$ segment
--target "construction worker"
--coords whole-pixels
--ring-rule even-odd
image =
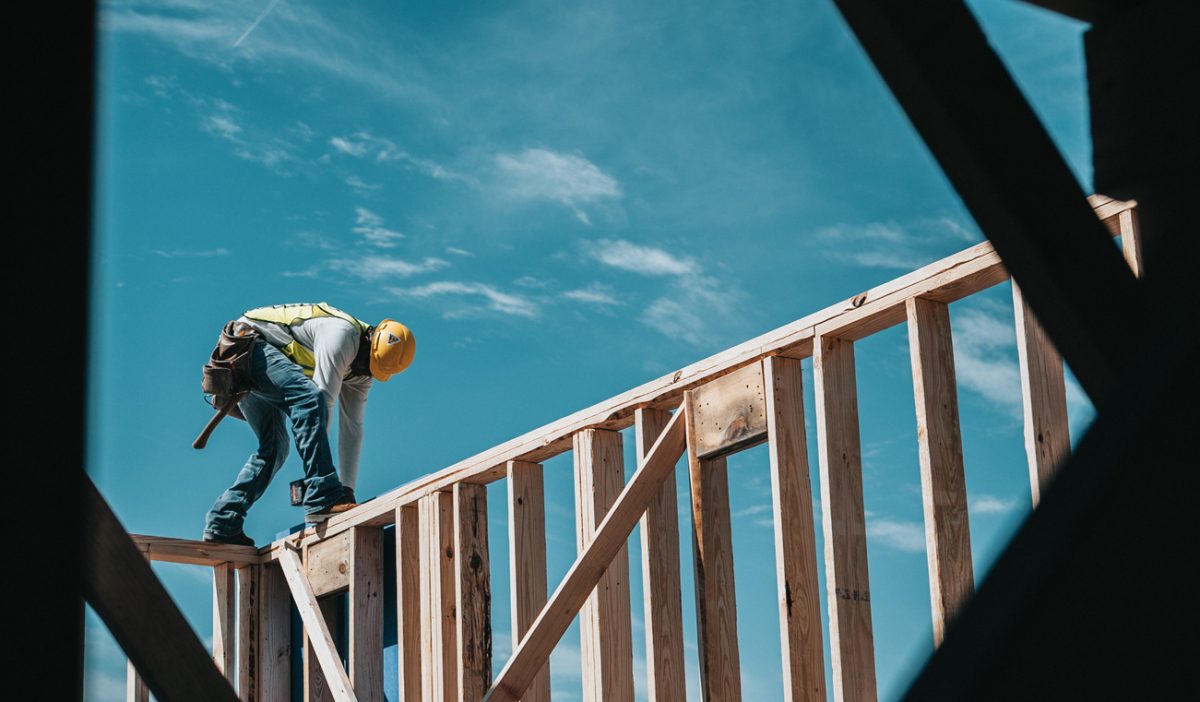
[[[248,509],[262,495],[286,459],[288,451],[287,425],[291,426],[297,450],[304,465],[303,504],[308,515],[326,516],[347,511],[356,505],[354,493],[362,439],[363,411],[373,380],[385,381],[409,367],[415,353],[415,340],[406,326],[387,318],[374,327],[323,302],[262,307],[246,311],[238,321],[251,325],[261,336],[250,353],[252,388],[237,404],[238,415],[247,421],[260,443],[237,476],[233,485],[224,491],[207,514],[203,540],[213,542],[254,545],[242,528]],[[339,402],[339,469],[334,468],[327,432],[328,416]]]

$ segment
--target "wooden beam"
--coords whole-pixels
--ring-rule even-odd
[[[127,666],[127,683],[126,698],[127,702],[149,702],[149,690],[145,683],[138,674],[136,668],[130,660]]]
[[[359,527],[352,530],[349,576],[348,676],[356,697],[365,702],[384,702],[383,665],[383,577],[383,529],[372,527]]]
[[[421,698],[422,661],[421,638],[421,591],[420,521],[418,508],[414,506],[398,507],[395,522],[396,526],[397,600],[397,636],[399,685],[400,699],[406,702],[418,702]]]
[[[257,646],[259,671],[256,675],[257,699],[261,702],[291,702],[291,670],[292,660],[290,595],[285,578],[279,566],[272,563],[261,565],[259,573],[259,641]]]
[[[325,673],[317,659],[311,636],[304,636],[302,641],[301,672],[304,686],[301,697],[304,702],[334,702],[335,698]],[[330,632],[336,648],[342,645],[341,636],[343,620],[342,613],[342,596],[334,595],[317,599],[320,612],[327,628]],[[342,649],[338,648],[339,656]]]
[[[766,438],[767,431],[766,406],[761,364],[754,363],[693,390],[695,425],[694,449],[700,458],[714,457],[734,452],[761,442]]]
[[[789,358],[769,357],[763,361],[767,408],[778,601],[783,669],[784,700],[788,702],[814,702],[827,700],[826,692],[814,515],[804,418],[801,361]]]
[[[214,566],[228,562],[237,567],[259,563],[263,560],[256,547],[214,543],[192,540],[134,534],[129,535],[148,560],[188,564]]]
[[[308,580],[318,598],[337,592],[346,590],[350,585],[350,570],[353,538],[352,530],[319,541],[310,543],[304,547],[304,563]]]
[[[487,486],[478,484],[460,483],[454,486],[455,587],[457,620],[457,660],[459,700],[463,702],[479,702],[491,684],[492,654],[491,603],[487,511]]]
[[[676,482],[673,475],[668,475],[641,518],[640,527],[647,668],[647,702],[682,702],[686,695],[683,645],[679,531]],[[655,440],[671,420],[671,414],[663,410],[639,409],[635,414],[636,454],[639,462],[644,461]]]
[[[486,483],[505,477],[508,460],[539,462],[571,449],[573,434],[585,428],[617,430],[631,426],[636,408],[670,409],[677,405],[682,393],[770,356],[805,358],[811,355],[812,339],[817,334],[854,340],[905,322],[904,304],[908,298],[918,296],[949,303],[1009,279],[991,244],[984,242],[852,297],[583,410],[517,437],[507,442],[397,488],[348,513],[330,518],[320,531],[308,528],[299,539],[305,544],[335,535],[356,526],[393,524],[395,507],[415,503],[429,493],[451,489],[456,482]],[[1135,204],[1105,198],[1098,205],[1108,218]],[[264,557],[273,559],[283,546],[283,538],[263,550]]]
[[[535,676],[547,663],[550,654],[614,558],[623,547],[637,521],[660,489],[662,481],[672,472],[684,449],[685,437],[682,409],[676,413],[595,532],[590,545],[579,556],[524,638],[520,642],[485,698],[489,702],[515,702],[523,696]]]
[[[236,590],[235,571],[232,564],[224,563],[213,567],[213,605],[212,656],[217,667],[232,685],[236,670],[235,616],[236,612]]]
[[[986,236],[994,245],[1052,339],[1094,402],[1102,395],[1127,353],[1111,341],[1111,319],[1136,325],[1141,307],[1141,291],[1088,204],[1077,180],[962,0],[928,0],[917,4],[870,0],[836,0],[837,6]]]
[[[877,698],[862,483],[861,456],[853,343],[835,338],[820,337],[815,345],[814,372],[822,511],[834,694],[836,702],[870,702]]]
[[[299,557],[295,551],[290,550],[280,554],[279,562],[304,626],[306,635],[310,642],[310,649],[317,659],[324,674],[334,699],[338,702],[352,701],[356,698],[316,597],[306,577]]]
[[[735,702],[741,699],[740,666],[736,622],[736,603],[726,460],[724,456],[713,458],[699,458],[696,452],[696,428],[694,422],[694,395],[689,392],[686,408],[688,456],[693,530],[694,578],[696,597],[698,647],[700,660],[700,680],[703,700],[714,702]]]
[[[580,613],[583,695],[585,702],[633,701],[632,649],[628,560],[627,549],[622,546]],[[578,549],[582,553],[593,540],[597,529],[624,486],[622,437],[617,431],[587,429],[576,434],[574,441],[574,468]]]
[[[948,305],[915,297],[907,303],[909,342],[912,365],[927,556],[929,574],[934,643],[940,647],[950,623],[974,590],[967,502],[951,327]]]
[[[261,618],[259,610],[260,587],[259,576],[261,565],[249,565],[237,569],[237,682],[239,698],[244,702],[258,702],[259,649],[260,636],[259,629]]]
[[[1033,507],[1037,506],[1057,467],[1062,464],[1070,452],[1070,444],[1064,373],[1062,360],[1031,310],[1026,304],[1018,286],[1013,283],[1013,294],[1020,379],[1021,384],[1024,433],[1024,442],[1029,470]]]
[[[453,494],[438,492],[423,498],[418,505],[421,520],[420,531],[421,551],[420,556],[422,633],[421,640],[424,673],[422,680],[422,699],[426,702],[452,702],[458,699],[456,598],[453,521]]]
[[[1136,277],[1141,278],[1143,273],[1143,251],[1138,216],[1136,209],[1127,209],[1117,214],[1122,253],[1131,270]]]
[[[545,605],[547,598],[547,574],[543,470],[540,464],[516,461],[509,461],[508,466],[509,553],[512,638],[514,646],[520,643]],[[522,697],[522,702],[550,702],[550,671],[547,663],[535,676],[528,690]]]

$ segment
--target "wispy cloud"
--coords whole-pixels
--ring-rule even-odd
[[[699,266],[690,258],[676,256],[663,249],[640,245],[624,240],[614,240],[603,239],[586,243],[585,247],[594,259],[608,266],[624,270],[651,276],[680,276],[693,275],[699,272]]]
[[[384,219],[377,214],[363,207],[356,207],[356,214],[354,232],[365,239],[369,243],[380,248],[392,248],[396,245],[396,241],[406,237],[403,233],[383,227]],[[426,259],[430,260],[440,260],[438,259]]]
[[[464,257],[472,257],[475,255],[470,251],[456,247],[448,247],[444,250],[449,254]]]
[[[282,175],[289,175],[297,159],[295,147],[284,139],[264,133],[259,130],[249,130],[237,115],[238,109],[224,100],[211,100],[187,94],[188,99],[200,112],[211,111],[201,117],[200,129],[234,145],[234,153],[238,158],[258,163]]]
[[[345,179],[346,184],[358,191],[367,192],[379,191],[383,186],[379,184],[368,183],[357,176],[350,176]]]
[[[361,256],[353,258],[337,259],[328,262],[328,266],[331,270],[348,274],[369,282],[389,278],[404,278],[423,273],[438,271],[450,265],[447,261],[434,257],[428,257],[419,262],[415,263],[396,258],[381,256]]]
[[[262,12],[237,40],[234,42],[233,47],[236,48],[256,29],[263,20],[276,6],[281,0],[272,0]]]
[[[448,318],[470,316],[485,312],[499,313],[504,315],[531,318],[539,315],[539,307],[535,302],[519,294],[503,292],[488,284],[477,282],[441,281],[421,286],[408,288],[391,288],[392,293],[403,298],[424,299],[447,296],[457,298],[483,298],[483,306],[462,306],[449,309],[443,314]]]
[[[904,225],[893,222],[875,222],[862,225],[840,224],[820,229],[815,236],[816,243],[823,247],[828,258],[861,267],[895,270],[914,270],[934,260],[948,244],[966,245],[980,240],[979,236],[958,222],[948,217],[924,219]]]
[[[582,223],[591,224],[586,208],[602,202],[618,199],[623,195],[618,181],[581,155],[559,153],[545,149],[533,148],[516,153],[502,153],[495,156],[497,188],[505,196],[517,200],[557,202],[569,208]]]
[[[154,253],[165,258],[198,258],[224,256],[230,255],[231,251],[224,248],[215,248],[217,249],[197,250],[155,250]]]
[[[566,299],[602,307],[615,306],[622,304],[613,294],[609,288],[599,284],[595,283],[585,288],[572,290],[564,292],[562,295]]]
[[[1019,418],[1021,411],[1021,393],[1019,371],[1016,358],[1015,328],[1010,314],[1006,316],[977,307],[954,309],[951,315],[956,375],[960,386],[978,394],[1007,411],[1011,416]]]
[[[895,520],[884,518],[874,518],[867,514],[866,526],[868,536],[876,539],[894,549],[905,552],[917,553],[925,551],[925,537],[924,526],[919,522],[912,522]]]
[[[398,162],[437,180],[465,182],[469,184],[476,184],[474,179],[454,171],[431,159],[418,157],[399,147],[393,142],[385,138],[377,137],[366,131],[361,131],[349,136],[336,136],[330,139],[329,144],[339,154],[356,158],[369,160],[377,163],[386,162]]]
[[[1002,514],[1010,512],[1017,508],[1019,504],[1018,500],[1014,498],[1005,499],[986,494],[983,494],[976,497],[970,504],[970,512],[974,515],[989,515]]]

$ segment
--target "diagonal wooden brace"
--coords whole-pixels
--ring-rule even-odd
[[[329,686],[330,691],[338,702],[357,702],[346,671],[342,664],[329,630],[321,613],[317,599],[303,569],[299,556],[291,548],[285,547],[279,553],[279,562],[302,619],[306,633]]]

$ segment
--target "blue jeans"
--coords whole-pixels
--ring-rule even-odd
[[[297,449],[304,465],[305,487],[303,502],[308,514],[320,511],[341,500],[343,488],[333,463],[327,433],[327,408],[322,393],[299,367],[268,342],[258,340],[252,353],[251,376],[254,388],[239,402],[239,407],[258,439],[258,447],[240,471],[233,485],[218,498],[206,516],[205,530],[215,535],[230,536],[243,533],[244,520],[251,505],[259,499],[283,464],[288,454],[287,424],[291,425]]]

